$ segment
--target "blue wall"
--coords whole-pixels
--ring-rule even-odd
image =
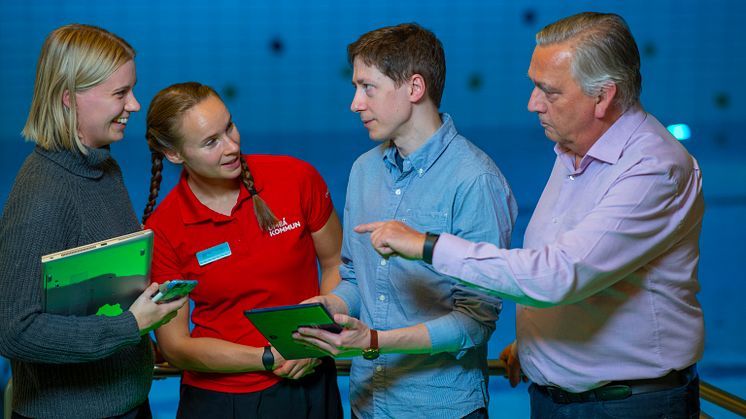
[[[73,22],[100,25],[127,39],[137,50],[138,83],[135,92],[144,110],[131,118],[126,139],[112,148],[122,167],[136,211],[143,211],[149,174],[149,157],[143,136],[145,111],[154,93],[169,84],[193,79],[214,86],[224,97],[242,133],[243,151],[294,155],[315,164],[328,183],[341,213],[349,168],[355,157],[374,145],[348,106],[353,94],[345,46],[370,29],[413,20],[433,30],[443,41],[449,67],[442,110],[452,114],[459,129],[495,159],[512,185],[521,209],[513,245],[521,245],[524,227],[541,192],[553,160],[552,144],[545,138],[535,116],[525,110],[531,85],[526,75],[537,29],[563,16],[585,10],[610,11],[625,16],[642,51],[643,104],[665,124],[686,123],[692,127],[693,137],[685,143],[703,167],[707,209],[704,225],[700,276],[707,328],[706,353],[700,369],[707,380],[726,383],[746,381],[746,338],[742,324],[745,275],[738,269],[746,235],[746,146],[737,128],[746,120],[746,54],[741,27],[746,19],[746,3],[737,0],[717,1],[660,0],[655,2],[585,1],[379,1],[219,1],[177,0],[115,2],[58,0],[0,1],[0,78],[3,82],[3,99],[0,103],[0,203],[4,203],[17,170],[31,147],[20,138],[32,94],[35,65],[43,39],[54,27]],[[493,358],[514,337],[513,306],[508,303],[490,347]],[[163,190],[173,183],[177,171],[171,168]]]

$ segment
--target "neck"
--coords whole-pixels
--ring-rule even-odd
[[[432,107],[414,107],[413,114],[410,119],[411,125],[409,129],[405,134],[392,139],[400,154],[404,157],[409,155],[414,152],[427,142],[427,140],[442,126],[442,121],[436,108]]]
[[[205,179],[194,175],[188,171],[187,184],[200,202],[212,210],[225,215],[230,215],[231,211],[235,205],[240,191],[241,184],[239,179]]]
[[[588,129],[587,136],[588,140],[578,142],[578,144],[584,144],[584,147],[575,147],[575,150],[571,150],[575,155],[575,168],[578,168],[582,159],[590,149],[617,120],[621,117],[623,113],[619,108],[615,106],[604,114],[602,117],[595,119],[592,125]]]

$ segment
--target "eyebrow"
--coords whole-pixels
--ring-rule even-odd
[[[356,80],[351,81],[351,82],[353,86],[356,86],[360,84],[372,84],[370,81],[364,78],[359,78]]]

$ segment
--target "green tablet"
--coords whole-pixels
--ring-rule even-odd
[[[310,327],[319,328],[336,333],[342,332],[342,328],[334,322],[333,318],[323,305],[319,303],[304,304],[247,310],[243,313],[247,318],[278,352],[286,359],[316,358],[330,355],[322,351],[297,343],[291,336],[299,327]]]
[[[42,264],[42,301],[44,311],[48,313],[79,316],[98,315],[116,316],[129,308],[136,298],[146,289],[150,282],[153,239],[152,230],[143,230],[129,234],[43,256],[41,260]]]

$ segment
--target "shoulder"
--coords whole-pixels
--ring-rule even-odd
[[[70,174],[60,166],[33,151],[26,159],[18,172],[6,204],[23,204],[24,207],[53,210],[58,208],[61,204],[71,201],[72,186],[70,182]]]
[[[317,173],[316,169],[309,163],[303,160],[294,157],[283,155],[265,155],[256,154],[252,155],[244,155],[245,158],[251,172],[256,176],[262,175],[269,176],[282,174],[284,176],[295,174],[302,174]]]
[[[361,155],[355,160],[352,166],[352,171],[361,170],[368,170],[372,167],[383,167],[383,156],[386,150],[390,145],[390,141],[384,141]]]
[[[170,191],[166,195],[156,206],[146,223],[146,228],[163,228],[172,225],[182,225],[180,209],[183,198],[179,190],[179,183]]]
[[[665,127],[656,119],[652,115],[648,114],[646,119],[630,137],[624,148],[620,161],[629,166],[631,170],[653,174],[658,174],[676,181],[689,177],[696,168],[696,162],[683,145],[671,135]]]
[[[480,178],[492,178],[500,180],[500,183],[505,183],[504,176],[492,158],[477,146],[461,135],[457,135],[450,143],[437,163],[442,166],[440,170],[448,170],[454,178],[468,181]]]

